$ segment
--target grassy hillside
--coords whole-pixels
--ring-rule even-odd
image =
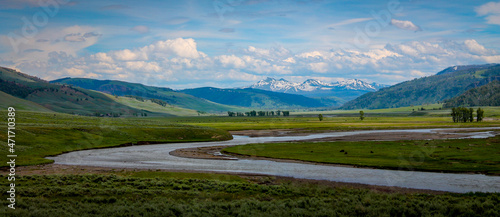
[[[485,85],[475,88],[469,90],[459,96],[453,98],[445,101],[444,106],[448,108],[453,107],[464,106],[468,107],[473,106],[500,106],[500,81],[493,81]]]
[[[108,94],[104,94],[106,95],[118,103],[134,108],[138,109],[145,110],[156,113],[171,115],[180,116],[194,116],[198,115],[198,111],[194,110],[182,108],[170,105],[166,105],[164,106],[154,102],[152,100],[136,97],[114,96]]]
[[[169,104],[184,108],[201,111],[210,112],[240,111],[246,110],[244,109],[220,104],[212,102],[183,93],[176,92],[169,88],[147,86],[145,85],[112,80],[100,80],[81,78],[65,78],[56,80],[50,82],[55,83],[66,84],[88,89],[94,90],[118,96],[125,96],[129,95],[142,97],[148,99],[159,99]]]
[[[426,77],[404,82],[375,92],[365,94],[343,105],[340,109],[368,109],[389,108],[436,103],[455,97],[470,89],[484,85],[493,80],[500,80],[500,64],[490,64],[486,65],[472,66],[451,67],[440,72],[433,76]]]
[[[16,97],[13,96],[4,92],[0,91],[0,109],[6,109],[9,107],[14,107],[18,110],[36,111],[41,112],[50,112],[52,111],[36,103],[23,99]]]
[[[281,93],[250,88],[240,89],[222,89],[210,87],[205,87],[203,88],[199,88],[182,90],[181,92],[205,99],[215,102],[230,105],[246,107],[263,108],[280,108],[303,107],[323,107],[326,105],[317,100],[300,95]]]
[[[28,103],[24,100],[30,101],[40,105],[52,111],[85,115],[106,114],[130,115],[143,112],[143,111],[122,105],[113,101],[108,97],[101,93],[78,88],[71,87],[67,85],[53,84],[38,78],[24,74],[15,70],[0,67],[0,91],[8,94],[13,101],[20,102],[23,109],[23,104],[29,104],[28,108],[32,108],[36,111],[42,111],[43,109],[37,109],[35,105]],[[15,99],[11,97],[20,98]]]

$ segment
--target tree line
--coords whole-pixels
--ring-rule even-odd
[[[227,112],[229,117],[234,117],[236,116],[241,117],[246,116],[250,117],[261,116],[289,116],[290,112],[288,111],[283,111],[279,110],[275,111],[258,111],[252,110],[254,111],[244,112],[235,112],[229,111]]]
[[[468,109],[464,107],[453,107],[452,110],[451,117],[452,115],[453,122],[473,122],[474,120],[474,115],[473,117],[474,110],[475,109],[471,108]],[[478,108],[476,112],[476,118],[477,122],[481,122],[484,117],[484,110],[483,110],[480,108]]]

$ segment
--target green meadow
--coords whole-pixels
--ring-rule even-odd
[[[350,165],[368,167],[403,170],[414,170],[444,172],[465,172],[480,173],[492,175],[500,175],[500,161],[498,157],[500,153],[500,136],[486,139],[466,139],[432,140],[392,141],[376,141],[346,142],[342,141],[332,142],[301,142],[279,143],[251,144],[225,148],[223,152],[252,156],[266,157],[280,159],[289,159],[312,162]]]
[[[500,198],[500,193],[440,194],[416,193],[403,193],[398,190],[387,192],[367,188],[331,186],[327,184],[295,181],[285,181],[269,176],[249,177],[225,174],[152,171],[123,171],[105,171],[100,174],[69,175],[62,171],[57,175],[25,175],[16,177],[16,210],[9,209],[7,200],[0,200],[0,216],[324,216],[500,216],[498,205]],[[402,111],[366,112],[366,120],[360,121],[356,111],[341,113],[320,112],[312,113],[294,113],[289,117],[235,117],[213,116],[187,117],[90,117],[48,112],[36,112],[16,111],[16,142],[17,166],[44,164],[52,162],[44,157],[78,150],[136,144],[223,140],[232,139],[227,130],[273,129],[299,129],[307,131],[389,129],[443,127],[473,127],[500,126],[500,122],[493,115],[497,108],[486,108],[486,121],[478,123],[453,123],[445,110],[431,110],[442,114],[428,113],[416,116],[411,115],[412,111]],[[236,153],[330,163],[366,166],[381,168],[484,173],[498,175],[498,137],[488,139],[431,141],[308,143],[286,143],[237,146],[225,150]],[[7,111],[0,111],[0,151],[1,159],[8,154],[7,137]],[[9,183],[4,169],[0,178],[0,189],[7,189]],[[323,113],[325,118],[320,122],[317,117],[318,113]],[[6,190],[1,195],[7,197]],[[408,160],[402,163],[401,158]]]

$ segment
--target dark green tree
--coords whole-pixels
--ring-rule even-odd
[[[469,118],[469,122],[473,122],[474,118],[473,115],[474,109],[473,108],[469,108],[469,113],[468,111]]]
[[[452,110],[451,117],[452,115],[453,122],[457,122],[458,121],[457,117],[458,119],[458,115],[457,108],[453,107]]]
[[[321,114],[318,115],[319,121],[322,121],[323,119],[323,115]]]
[[[478,108],[477,111],[477,122],[479,122],[483,120],[484,116],[484,110],[480,108]]]
[[[359,112],[360,116],[360,120],[363,121],[365,117],[364,116],[364,112],[362,111]]]

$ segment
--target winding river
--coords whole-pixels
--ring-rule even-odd
[[[373,133],[388,133],[399,132],[412,133],[416,132],[423,133],[443,133],[441,129],[412,129],[410,130],[384,130],[337,132],[317,134],[304,136],[266,137],[254,137],[234,136],[234,140],[218,142],[186,143],[179,143],[122,147],[116,148],[85,150],[72,152],[49,158],[54,160],[56,164],[106,167],[125,168],[182,170],[206,172],[212,171],[217,172],[242,173],[272,175],[308,179],[387,186],[445,191],[461,193],[470,192],[500,192],[500,176],[488,176],[480,174],[459,174],[411,171],[403,171],[335,166],[280,162],[265,160],[216,160],[185,158],[173,156],[168,153],[177,149],[229,145],[242,145],[252,143],[257,143],[287,141],[296,141],[331,137],[335,137]],[[463,133],[462,138],[487,138],[495,135],[489,130],[500,129],[500,126],[490,128],[480,128],[481,132],[473,132]]]

